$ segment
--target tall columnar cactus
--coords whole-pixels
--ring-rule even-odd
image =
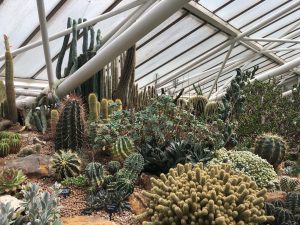
[[[0,157],[4,157],[8,155],[10,152],[10,147],[8,143],[1,141],[0,142]]]
[[[124,136],[123,137],[119,137],[114,144],[112,149],[112,153],[113,157],[119,160],[124,161],[128,156],[136,151],[135,148],[134,144],[131,138]]]
[[[117,104],[117,108],[116,111],[122,111],[122,101],[120,99],[116,99],[115,102]]]
[[[97,104],[98,102],[97,97],[95,93],[90,93],[88,98],[89,112],[89,119],[92,123],[92,121],[97,121],[98,117],[99,117],[98,112]]]
[[[114,111],[114,101],[110,99],[109,101],[108,99],[108,115],[111,116]]]
[[[190,101],[191,101],[193,107],[194,113],[196,116],[200,116],[204,114],[205,107],[208,101],[208,99],[204,96],[195,96],[197,97],[192,97]]]
[[[58,110],[54,109],[52,110],[51,111],[50,115],[51,119],[50,117],[51,130],[52,134],[55,134],[56,130],[56,128],[59,118],[59,114]]]
[[[109,119],[108,118],[108,101],[107,99],[103,99],[102,98],[100,107],[101,113],[101,118],[105,120]]]
[[[168,174],[161,174],[159,179],[151,178],[152,188],[150,192],[144,191],[142,192],[144,196],[150,199],[150,204],[146,212],[138,216],[138,220],[148,218],[152,222],[143,222],[143,225],[166,224],[214,224],[218,225],[235,224],[257,224],[269,221],[275,218],[271,216],[265,216],[264,204],[266,189],[258,189],[254,181],[244,174],[235,172],[226,165],[219,165],[203,168],[203,165],[198,163],[194,166],[191,164],[178,164],[177,168],[171,169]]]
[[[288,209],[289,209],[295,214],[300,214],[300,192],[291,192],[287,194],[286,202]]]
[[[216,115],[216,114],[218,110],[219,104],[217,102],[213,101],[209,101],[205,106],[204,113],[206,118],[209,118],[215,115]]]
[[[279,136],[271,134],[263,134],[256,139],[255,145],[255,149],[254,153],[267,160],[270,164],[274,166],[274,168],[277,168],[279,164],[283,161],[287,147],[287,145],[283,138]]]
[[[10,51],[10,47],[9,43],[8,38],[5,34],[4,36],[5,50],[6,50],[5,55],[5,79],[6,91],[6,95],[8,110],[8,114],[6,115],[8,119],[15,123],[17,122],[18,118],[16,103],[16,96],[14,86],[14,76],[13,63],[13,59],[12,55]]]
[[[65,100],[62,108],[60,117],[57,124],[56,131],[55,150],[65,149],[70,149],[80,151],[84,143],[85,129],[84,110],[80,98],[72,96]]]
[[[0,82],[0,104],[3,103],[6,99],[6,91],[5,86],[2,80]]]
[[[97,102],[97,106],[98,120],[100,118],[101,108],[101,104],[98,100]]]
[[[102,164],[98,162],[92,162],[88,164],[85,169],[85,174],[90,181],[92,185],[99,186],[103,183],[104,177],[104,172]]]
[[[53,170],[58,179],[61,180],[68,177],[73,177],[79,175],[81,168],[82,163],[79,157],[76,153],[72,152],[72,150],[68,149],[67,151],[61,150],[59,152],[55,153],[51,159],[51,167]]]

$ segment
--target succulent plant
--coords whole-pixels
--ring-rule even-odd
[[[69,186],[86,187],[88,184],[88,180],[85,176],[81,175],[74,177],[68,177],[64,179],[61,183],[61,184],[65,186]]]
[[[103,98],[101,101],[100,106],[100,110],[101,112],[100,117],[105,120],[109,119],[108,118],[108,100]]]
[[[263,159],[249,151],[228,151],[224,148],[217,150],[215,154],[215,158],[209,163],[212,164],[226,163],[232,165],[233,168],[238,171],[241,171],[251,177],[256,183],[260,188],[264,188],[274,189],[277,183],[278,183],[277,179],[277,175],[272,166],[264,159]]]
[[[121,165],[119,161],[110,161],[107,166],[107,169],[110,174],[113,175],[119,171],[121,167]]]
[[[296,191],[288,193],[286,200],[286,202],[287,208],[293,212],[293,214],[300,214],[300,192],[297,192]]]
[[[138,153],[134,153],[130,155],[125,159],[123,166],[124,169],[131,171],[135,173],[140,174],[142,172],[144,165],[144,159],[142,155]]]
[[[57,124],[56,131],[55,148],[56,150],[65,149],[71,149],[75,151],[80,151],[82,147],[84,142],[85,130],[85,126],[84,111],[81,99],[75,96],[71,96],[64,102],[60,116]]]
[[[26,180],[26,176],[23,174],[22,170],[19,170],[11,168],[12,169],[2,169],[0,172],[0,194],[2,193],[15,192],[16,190],[21,188],[21,184]]]
[[[15,138],[11,138],[13,139],[10,139],[9,143],[10,147],[10,153],[13,154],[17,154],[19,151],[21,146],[21,142],[20,139]]]
[[[274,220],[273,216],[266,216],[263,208],[266,191],[266,189],[260,190],[251,178],[243,174],[230,169],[228,165],[215,165],[204,168],[202,163],[197,164],[193,167],[191,163],[183,165],[179,163],[176,168],[170,170],[168,174],[161,174],[159,179],[151,178],[152,188],[150,192],[144,191],[142,192],[144,196],[150,199],[150,204],[146,212],[138,216],[139,220],[150,218],[151,222],[143,222],[143,225],[162,224],[227,224],[256,224],[268,221]]]
[[[39,144],[36,144],[28,146],[25,147],[20,150],[17,155],[19,157],[24,157],[32,154],[36,154],[40,153],[42,147],[41,144],[37,143]]]
[[[85,169],[85,174],[90,181],[92,185],[100,186],[103,182],[103,167],[101,163],[97,162],[92,162],[88,164]]]
[[[115,102],[117,104],[117,108],[116,111],[122,111],[122,101],[120,99],[116,99]]]
[[[81,161],[78,155],[71,150],[69,149],[65,151],[63,150],[58,151],[60,152],[55,153],[51,159],[51,166],[54,171],[55,175],[61,180],[68,177],[73,177],[79,175],[79,174],[81,170]]]
[[[289,192],[294,191],[297,186],[300,185],[300,183],[299,179],[295,178],[292,178],[287,176],[283,176],[282,178],[281,176],[280,183],[280,187],[282,191]]]
[[[90,93],[88,98],[89,112],[89,119],[92,123],[92,121],[97,121],[99,117],[97,106],[98,101],[97,98],[96,94],[94,93]]]
[[[214,115],[218,112],[218,108],[219,106],[218,102],[213,101],[209,101],[205,106],[204,113],[205,117],[208,118],[212,117]]]
[[[59,114],[58,110],[54,109],[52,109],[50,115],[51,119],[50,117],[51,130],[52,134],[55,134],[56,130],[56,128],[59,118]]]
[[[10,148],[8,143],[1,141],[0,142],[0,157],[4,157],[8,155],[10,152]]]
[[[192,97],[190,100],[193,107],[194,113],[196,116],[200,116],[204,114],[205,107],[208,102],[208,101],[207,97],[201,95],[201,96]]]
[[[255,149],[254,153],[258,155],[262,158],[267,160],[270,164],[274,166],[274,168],[277,168],[279,164],[283,161],[287,147],[287,145],[283,138],[279,136],[271,134],[263,134],[256,139],[255,145]]]
[[[117,180],[115,184],[116,191],[125,199],[126,198],[131,194],[133,193],[134,188],[134,184],[132,180],[127,178],[121,178]]]
[[[113,157],[119,160],[124,161],[130,154],[135,152],[135,147],[132,139],[126,136],[121,136],[123,137],[119,137],[114,144],[112,149],[112,153]]]

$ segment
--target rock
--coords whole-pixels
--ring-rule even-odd
[[[33,176],[42,177],[49,176],[49,174],[50,156],[46,155],[33,154],[22,158],[13,159],[6,162],[5,168],[10,168],[21,169],[24,173],[25,175],[29,176]]]
[[[266,197],[266,202],[271,202],[277,200],[281,200],[285,201],[287,194],[286,192],[280,191],[276,191],[274,192],[268,192],[266,195],[267,199]]]
[[[36,143],[40,144],[44,144],[45,146],[46,142],[45,141],[41,141],[38,137],[34,137],[33,140],[33,144],[38,144]]]
[[[134,192],[129,198],[129,204],[130,202],[132,212],[136,215],[138,215],[142,213],[146,210],[148,202],[148,200],[139,192]]]
[[[22,201],[10,195],[2,195],[4,196],[0,196],[0,203],[6,204],[6,203],[10,202],[11,206],[13,207],[16,212],[20,213],[25,210],[24,209],[24,208],[25,207],[21,206]]]
[[[148,190],[150,190],[152,187],[150,179],[151,177],[155,177],[154,176],[144,173],[142,173],[139,178],[138,182],[138,186],[139,184],[143,189]]]
[[[106,220],[98,216],[76,216],[74,217],[62,218],[62,221],[64,225],[75,225],[73,224],[80,225],[117,225],[117,224],[111,221]]]

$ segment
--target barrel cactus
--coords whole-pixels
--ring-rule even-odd
[[[97,162],[91,162],[86,166],[85,171],[86,176],[90,181],[92,185],[100,186],[103,182],[103,167],[101,163]]]
[[[59,152],[55,153],[51,159],[51,168],[53,169],[54,173],[57,177],[57,178],[61,180],[65,178],[70,177],[78,176],[81,170],[81,164],[82,166],[81,160],[77,154],[72,151],[73,150],[68,149],[67,151],[61,150]]]
[[[299,179],[295,178],[292,178],[287,176],[283,176],[280,180],[280,187],[282,191],[289,192],[294,191],[296,188],[300,183]]]
[[[124,161],[130,154],[135,152],[135,147],[132,139],[126,136],[121,136],[123,137],[119,137],[114,144],[112,149],[112,153],[113,157],[119,160]]]
[[[275,168],[277,168],[279,164],[283,161],[287,147],[287,145],[283,138],[279,136],[272,134],[267,134],[269,133],[259,136],[256,140],[255,145],[255,149],[254,153],[265,159]]]
[[[9,145],[10,147],[10,153],[13,154],[17,154],[19,151],[21,146],[21,142],[20,139],[14,138],[10,139]]]
[[[21,188],[21,184],[26,180],[26,177],[21,170],[13,169],[2,169],[0,172],[0,194],[3,193],[8,193],[15,192],[16,190]]]
[[[8,155],[10,152],[10,148],[8,143],[4,142],[1,141],[0,144],[0,157],[4,157]]]
[[[84,110],[81,99],[75,96],[71,96],[65,101],[62,108],[60,117],[57,124],[56,129],[55,150],[66,149],[71,149],[76,151],[80,151],[83,145],[84,141],[85,131],[85,127]]]
[[[210,118],[217,114],[219,106],[219,103],[214,101],[209,101],[205,106],[204,113],[206,118]]]
[[[121,165],[119,161],[110,161],[107,166],[107,169],[110,174],[113,175],[119,171],[121,167]]]
[[[130,155],[125,159],[123,167],[124,167],[124,169],[134,172],[138,174],[140,174],[143,169],[144,165],[144,160],[143,156],[139,153],[134,153]]]
[[[151,178],[152,188],[150,192],[146,191],[142,192],[144,196],[150,199],[150,204],[148,209],[142,214],[138,216],[139,221],[149,217],[151,222],[144,221],[142,225],[167,224],[175,225],[206,224],[214,224],[218,225],[233,224],[257,224],[275,219],[271,216],[265,216],[264,204],[266,189],[258,189],[257,185],[247,175],[231,170],[228,165],[215,165],[204,168],[202,163],[198,163],[193,167],[191,163],[183,165],[179,163],[176,168],[171,168],[168,174],[161,174],[159,179]]]
[[[293,212],[293,214],[300,214],[300,192],[297,192],[296,191],[288,193],[286,200],[286,202],[287,208]]]
[[[117,180],[115,184],[116,191],[123,197],[121,198],[126,198],[131,194],[133,193],[134,188],[134,184],[132,180],[127,178],[121,178]]]
[[[197,97],[192,97],[190,100],[194,110],[194,114],[197,116],[200,116],[204,114],[205,107],[208,102],[208,99],[204,96],[195,96]]]

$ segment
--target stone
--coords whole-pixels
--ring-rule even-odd
[[[155,177],[156,179],[156,176],[150,175],[146,173],[142,173],[139,178],[138,183],[138,185],[142,187],[142,188],[146,190],[150,190],[152,188],[151,181],[150,182],[151,177]]]
[[[6,168],[10,168],[21,169],[25,175],[30,176],[41,177],[45,177],[49,176],[50,160],[50,156],[46,155],[34,154],[28,156],[20,158],[12,159],[6,162],[6,163],[4,167]]]
[[[9,202],[12,207],[13,207],[15,211],[19,213],[23,211],[24,211],[24,207],[22,206],[21,205],[22,201],[18,199],[17,198],[10,195],[2,195],[4,196],[0,196],[0,203],[1,203],[5,204]]]
[[[118,224],[111,221],[106,220],[98,216],[74,216],[76,217],[72,217],[62,218],[62,221],[64,225],[75,225],[73,224],[80,225],[116,225]]]
[[[136,215],[138,215],[144,212],[145,212],[146,209],[148,204],[148,200],[139,192],[133,192],[135,193],[131,194],[128,200],[131,206],[131,211]]]

